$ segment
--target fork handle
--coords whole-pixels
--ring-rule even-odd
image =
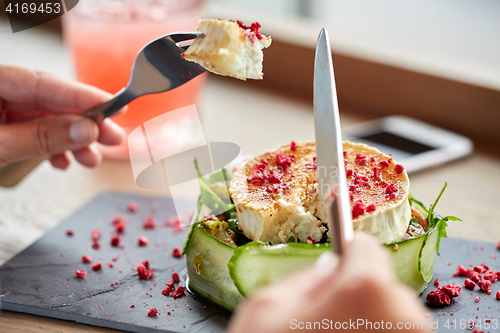
[[[99,123],[105,119],[105,118],[109,117],[118,111],[126,105],[133,100],[138,97],[138,96],[130,92],[125,88],[123,88],[114,95],[112,99],[94,108],[89,110],[84,113],[85,116],[90,118]]]

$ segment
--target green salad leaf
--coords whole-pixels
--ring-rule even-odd
[[[417,200],[410,196],[410,203],[415,206],[419,208],[422,212],[426,213],[427,219],[429,223],[428,230],[438,227],[438,237],[436,245],[436,251],[439,255],[440,242],[441,238],[447,238],[447,234],[446,229],[448,225],[447,221],[463,221],[455,216],[447,216],[443,217],[434,211],[434,210],[442,195],[447,187],[446,181],[434,203],[427,209],[421,202]]]
[[[205,177],[201,172],[196,158],[194,162],[198,173],[200,186],[200,196],[199,201],[201,201],[203,205],[210,209],[211,212],[217,212],[217,215],[223,212],[229,211],[235,206],[232,204],[228,204],[213,191],[209,186],[215,182],[220,181],[228,182],[228,176],[226,170],[222,169],[210,175],[209,174],[209,178]]]

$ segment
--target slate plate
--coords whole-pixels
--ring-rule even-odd
[[[436,288],[432,282],[421,296],[421,300],[428,306],[429,313],[432,317],[427,324],[431,324],[441,332],[471,332],[466,323],[475,322],[475,328],[485,332],[500,332],[500,302],[495,296],[500,289],[500,281],[495,281],[491,287],[492,293],[488,295],[477,287],[472,291],[462,288],[459,297],[455,298],[450,306],[446,308],[430,308],[425,300],[428,293]],[[441,286],[451,283],[459,283],[463,288],[465,277],[453,277],[458,265],[470,268],[485,263],[492,271],[500,269],[500,252],[495,244],[475,242],[461,239],[446,238],[441,240],[441,258],[436,257],[433,281],[438,277]],[[475,302],[475,297],[480,297],[480,302]]]
[[[130,194],[105,192],[96,197],[89,203],[69,217],[31,246],[5,264],[0,268],[1,296],[1,305],[4,310],[27,313],[135,332],[223,332],[230,317],[229,312],[196,295],[188,293],[179,299],[163,296],[161,292],[174,271],[181,275],[181,285],[185,285],[186,275],[185,258],[172,258],[173,247],[182,247],[186,231],[174,233],[173,228],[164,226],[164,221],[175,218],[172,200],[165,198],[154,199]],[[460,296],[447,308],[428,308],[429,321],[423,325],[432,325],[441,332],[458,331],[470,332],[464,324],[472,320],[485,331],[496,331],[500,326],[500,303],[494,296],[500,288],[500,282],[494,282],[491,296],[479,290],[469,291],[463,288]],[[463,285],[464,278],[452,277],[458,265],[477,265],[484,262],[492,269],[500,270],[500,253],[494,244],[487,244],[458,239],[443,239],[441,243],[441,258],[436,258],[434,278],[439,278],[441,285],[457,282]],[[110,239],[114,231],[111,220],[120,215],[130,216],[121,242],[123,249],[110,246]],[[156,272],[151,280],[140,280],[135,270],[137,264],[148,259]],[[98,272],[92,272],[90,264],[82,264],[81,257],[85,254],[91,255],[94,262],[101,262],[104,268]],[[98,228],[102,233],[100,250],[92,250],[90,232]],[[194,208],[194,202],[186,202],[179,216],[188,219]],[[142,225],[148,216],[153,216],[158,228],[145,230]],[[137,202],[141,208],[136,214],[128,212],[126,206],[131,201]],[[137,242],[138,236],[145,236],[150,240],[147,247],[138,247]],[[87,277],[79,282],[75,275],[76,269],[83,269],[88,272]],[[158,308],[160,314],[155,318],[147,317],[146,312],[152,307]],[[432,283],[420,297],[424,303],[428,291],[436,289]],[[65,236],[68,229],[75,231],[73,237]],[[475,297],[481,297],[479,304],[474,301]],[[110,286],[118,280],[120,285]]]
[[[174,233],[174,228],[164,226],[164,222],[176,217],[172,200],[165,198],[154,199],[130,194],[106,192],[99,195],[28,248],[0,267],[1,299],[1,309],[73,321],[93,325],[135,332],[149,332],[153,329],[162,332],[219,332],[225,329],[230,313],[198,296],[188,293],[177,300],[161,294],[166,282],[171,280],[172,272],[179,272],[181,279],[180,285],[185,286],[186,274],[185,258],[173,258],[172,253],[174,247],[182,248],[187,230]],[[122,247],[112,247],[110,241],[114,228],[111,222],[116,216],[130,216],[121,243]],[[140,280],[136,270],[137,264],[148,259],[151,267],[157,271],[150,280]],[[87,254],[93,258],[92,263],[102,262],[102,271],[93,272],[90,264],[83,264],[81,258]],[[94,228],[101,231],[100,247],[97,251],[92,248],[91,232]],[[195,202],[186,202],[180,215],[187,221],[195,208]],[[153,216],[157,227],[153,229],[144,229],[143,224],[148,216]],[[138,212],[132,213],[127,210],[127,204],[133,200],[141,206]],[[140,235],[149,238],[149,246],[139,247],[137,242]],[[155,318],[147,317],[147,311],[152,307],[159,309],[159,315]],[[80,281],[74,273],[79,269],[87,271],[87,277]],[[67,229],[75,232],[72,237],[66,235]],[[110,286],[118,280],[120,285]],[[111,269],[107,263],[114,264]]]

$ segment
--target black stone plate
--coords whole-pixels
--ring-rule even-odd
[[[187,271],[184,258],[173,258],[172,253],[174,247],[182,248],[187,230],[175,233],[174,228],[165,226],[164,222],[176,217],[173,202],[167,198],[151,198],[130,194],[106,192],[98,196],[0,268],[0,304],[3,310],[26,313],[134,332],[218,332],[224,331],[231,313],[199,296],[186,292],[185,296],[175,299],[161,294],[173,272],[178,272],[181,278],[180,285],[185,285]],[[116,216],[130,216],[119,247],[112,247],[110,241],[114,228],[111,222]],[[150,280],[140,280],[136,270],[137,264],[149,259],[150,267],[157,271]],[[195,208],[195,203],[187,201],[178,216],[188,221]],[[100,247],[97,251],[92,248],[91,232],[94,228],[101,231]],[[143,224],[148,216],[153,216],[157,227],[153,229],[144,229]],[[128,212],[127,206],[130,201],[137,202],[141,206],[137,213]],[[150,243],[144,247],[138,246],[138,236],[146,236]],[[75,274],[77,269],[83,269],[88,273],[85,279],[78,279]],[[147,317],[147,311],[154,306],[159,312],[158,317]],[[102,271],[93,272],[90,265],[97,262],[102,262]],[[91,264],[83,264],[81,258],[86,254],[91,256],[93,260]],[[75,232],[72,237],[66,235],[67,229]],[[110,286],[118,280],[119,285]]]
[[[470,268],[485,263],[492,271],[500,269],[500,252],[495,244],[475,242],[461,239],[447,238],[441,240],[441,257],[436,257],[433,280],[421,296],[421,300],[426,304],[431,316],[427,325],[433,324],[431,328],[437,328],[439,332],[471,332],[466,323],[474,322],[478,331],[491,332],[500,332],[500,300],[496,299],[496,294],[500,289],[500,281],[494,282],[491,288],[492,292],[489,296],[486,292],[482,291],[476,286],[473,291],[463,288],[465,277],[453,277],[458,265]],[[429,291],[437,289],[433,282],[438,277],[441,286],[451,283],[459,283],[462,287],[459,297],[455,298],[450,306],[443,308],[432,308],[425,300]],[[480,297],[480,302],[475,302],[476,297]]]
[[[31,246],[0,267],[0,305],[5,310],[33,314],[133,332],[224,332],[230,316],[229,312],[203,298],[188,292],[183,297],[176,299],[160,294],[174,271],[181,275],[181,285],[185,286],[186,276],[185,258],[175,258],[171,255],[174,247],[182,247],[187,230],[176,233],[172,227],[166,227],[163,223],[176,217],[172,200],[165,198],[149,198],[142,196],[120,193],[105,192],[96,197],[89,203],[69,217]],[[493,332],[500,329],[500,302],[494,296],[500,288],[500,282],[494,282],[491,296],[477,289],[471,292],[463,288],[459,297],[447,308],[436,308],[428,307],[429,317],[425,325],[432,325],[441,332],[458,331],[471,332],[465,325],[469,320],[481,325],[480,330]],[[494,244],[487,244],[458,239],[441,239],[441,257],[436,258],[434,278],[439,278],[441,285],[457,282],[463,285],[464,278],[452,276],[458,265],[469,266],[485,263],[492,269],[500,270],[500,253]],[[112,247],[109,240],[115,229],[111,222],[116,216],[130,216],[119,248]],[[151,280],[140,280],[135,269],[137,264],[147,259],[156,272]],[[91,255],[93,263],[102,262],[103,268],[98,272],[93,272],[90,264],[82,264],[81,257],[86,254]],[[90,234],[93,229],[101,230],[100,249],[93,250]],[[186,202],[179,215],[187,221],[194,210],[194,202]],[[143,224],[148,216],[153,216],[157,229],[144,229]],[[140,204],[140,210],[134,214],[127,211],[127,204],[132,201]],[[138,247],[137,242],[138,236],[145,236],[150,240],[147,247]],[[88,272],[85,279],[79,280],[74,274],[79,268]],[[147,316],[147,311],[152,307],[159,309],[159,316],[151,318]],[[431,282],[420,298],[426,304],[425,298],[428,292],[437,288]],[[66,236],[66,230],[73,230],[74,236]],[[482,298],[478,304],[473,300],[477,297]],[[120,285],[110,286],[118,280]],[[485,323],[486,318],[492,322]]]

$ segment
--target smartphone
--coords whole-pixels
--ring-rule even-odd
[[[390,116],[354,125],[348,128],[343,131],[343,139],[349,140],[355,142],[361,142],[377,148],[384,153],[389,154],[399,163],[403,164],[408,173],[414,172],[428,168],[437,166],[466,156],[472,153],[473,149],[473,145],[471,140],[463,136],[435,126],[404,116]]]

